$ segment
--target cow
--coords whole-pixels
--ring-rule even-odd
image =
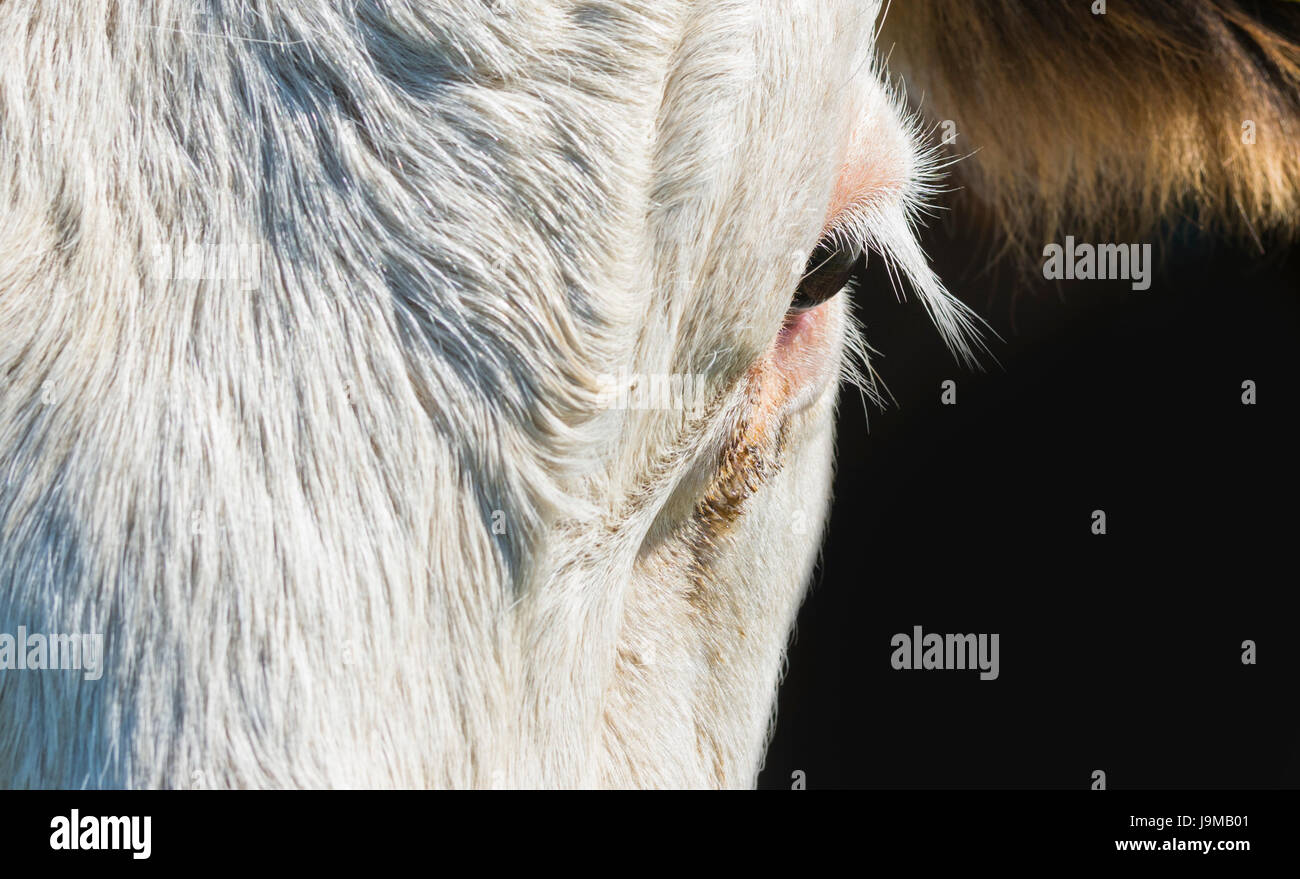
[[[866,258],[883,260],[926,310],[959,361],[978,363],[990,342],[974,313],[946,291],[917,242],[916,222],[944,196],[943,172],[958,156],[935,135],[950,120],[972,153],[955,170],[1012,255],[1052,229],[1148,227],[1179,209],[1258,235],[1294,232],[1298,193],[1296,8],[1213,0],[1112,4],[905,0],[884,14],[877,0],[6,0],[0,6],[0,627],[0,786],[49,788],[752,787],[762,763],[787,641],[816,556],[832,479],[834,415],[840,378],[874,392],[867,346],[844,294]],[[74,669],[49,654],[47,638],[84,642]]]

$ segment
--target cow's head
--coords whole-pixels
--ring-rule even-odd
[[[937,162],[875,52],[880,3],[833,0],[599,0],[309,3],[255,0],[198,14],[189,3],[123,1],[99,7],[0,4],[0,32],[24,35],[0,79],[0,226],[9,236],[0,260],[0,457],[8,473],[0,497],[0,623],[105,632],[107,655],[97,688],[50,675],[0,677],[0,782],[55,785],[624,785],[751,785],[760,766],[785,643],[815,557],[830,485],[836,386],[844,375],[871,392],[867,351],[841,290],[861,252],[889,263],[963,361],[979,346],[976,321],[930,273],[911,226],[933,191]],[[1053,172],[1048,200],[1068,199],[1115,164],[1059,132],[1043,106],[999,106],[958,54],[966,32],[1000,64],[1016,57],[1004,27],[954,26],[919,0],[888,40],[933,88],[964,132],[999,131],[1001,114],[1029,113],[1011,128],[1031,143],[976,143],[990,158],[977,188],[1005,216],[1023,217],[1035,173]],[[1196,176],[1195,132],[1183,131],[1157,189],[1131,192],[1144,218],[1189,181],[1247,180],[1249,188],[1223,188],[1252,219],[1277,219],[1294,196],[1296,162],[1279,150],[1240,157],[1235,171]],[[1289,125],[1290,44],[1271,42],[1247,60],[1274,58],[1267,81],[1247,78],[1215,94],[1267,96],[1266,119]],[[1024,12],[1026,33],[1068,40],[1049,14]],[[1159,71],[1183,69],[1157,60],[1142,64],[1142,87],[1159,97]],[[1116,54],[1146,33],[1124,14]],[[1036,45],[1024,75],[1049,77]],[[1028,83],[988,73],[1007,94]],[[1190,98],[1169,111],[1209,112]]]
[[[872,55],[878,4],[733,2],[690,5],[590,4],[557,20],[556,74],[528,67],[518,75],[545,79],[520,90],[543,95],[483,142],[533,145],[511,165],[485,161],[493,188],[455,196],[522,207],[504,218],[487,212],[466,227],[474,262],[489,266],[470,293],[502,314],[492,342],[514,344],[492,362],[506,365],[498,397],[485,400],[482,423],[500,425],[474,447],[497,456],[498,481],[479,483],[484,515],[471,526],[488,530],[492,506],[503,511],[509,535],[487,543],[511,597],[530,743],[519,768],[542,766],[536,781],[671,785],[750,785],[760,765],[783,649],[816,553],[830,486],[836,385],[846,372],[867,387],[864,340],[855,332],[842,289],[862,253],[870,250],[906,275],[958,353],[967,356],[972,321],[932,276],[909,227],[930,189],[933,162]],[[482,104],[508,106],[495,82]],[[518,12],[498,26],[534,28]],[[464,376],[470,389],[482,388],[484,369]],[[537,242],[522,259],[515,241]],[[502,405],[519,393],[518,410]]]

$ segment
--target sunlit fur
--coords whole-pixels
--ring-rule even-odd
[[[1099,16],[1094,0],[990,0],[976,3],[945,0],[899,0],[884,21],[880,45],[889,47],[891,69],[907,79],[909,96],[935,126],[949,119],[957,136],[949,153],[971,156],[955,168],[962,191],[954,201],[955,209],[987,219],[1003,232],[1011,253],[1041,253],[1042,242],[1066,233],[1120,240],[1153,231],[1160,222],[1190,221],[1202,227],[1230,232],[1258,248],[1271,233],[1281,241],[1300,226],[1300,2],[1281,0],[1111,0]],[[1254,143],[1243,143],[1243,122],[1254,122]]]
[[[749,786],[760,766],[785,643],[814,557],[830,479],[833,392],[790,420],[756,414],[748,373],[776,336],[806,256],[818,239],[849,131],[869,108],[882,139],[909,142],[871,63],[873,5],[814,2],[322,2],[255,0],[209,7],[171,0],[37,3],[0,3],[0,375],[0,535],[0,630],[104,632],[108,667],[96,683],[69,672],[0,672],[0,783],[9,786]],[[601,409],[600,375],[702,372],[711,392],[705,412]],[[883,230],[905,270],[917,268],[904,226]]]

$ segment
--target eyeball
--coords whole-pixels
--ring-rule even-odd
[[[843,244],[830,239],[823,239],[813,250],[790,306],[790,311],[799,312],[816,307],[833,297],[846,286],[860,266],[866,266],[861,246]]]

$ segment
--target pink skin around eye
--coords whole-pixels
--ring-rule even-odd
[[[777,337],[770,356],[771,365],[783,380],[786,409],[800,410],[814,402],[825,388],[838,378],[844,299],[837,296],[820,305],[805,311],[788,315]]]
[[[838,219],[852,210],[871,204],[899,198],[906,191],[911,171],[911,146],[902,131],[885,126],[877,126],[874,117],[868,115],[851,135],[844,162],[837,178],[828,209],[824,231],[828,231]]]
[[[828,388],[838,378],[844,319],[844,297],[836,296],[822,304],[804,311],[788,314],[772,345],[762,359],[749,373],[759,419],[790,415],[808,408],[823,398]]]
[[[762,388],[760,395],[766,409],[785,412],[799,411],[814,403],[838,375],[844,316],[844,297],[836,296],[813,308],[788,314],[771,348],[758,368]],[[865,184],[851,149],[833,191],[826,224],[828,230],[840,214],[852,205]]]
[[[845,317],[844,296],[835,296],[820,305],[802,312],[789,314],[759,369],[770,374],[762,377],[762,398],[766,408],[787,412],[798,411],[821,399],[824,391],[838,376]],[[864,116],[852,134],[830,199],[824,231],[829,230],[841,217],[874,201],[896,199],[905,190],[910,172],[910,151],[906,138],[895,127],[881,124],[870,112]]]

